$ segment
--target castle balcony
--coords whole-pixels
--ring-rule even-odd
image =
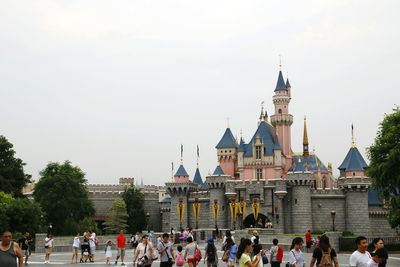
[[[271,124],[274,126],[279,125],[292,125],[293,121],[293,115],[289,114],[275,114],[270,117]]]

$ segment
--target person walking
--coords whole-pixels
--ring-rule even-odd
[[[274,240],[273,238],[273,245],[270,250],[270,259],[271,267],[280,267],[281,262],[282,264],[283,256],[283,251],[282,247],[278,245],[279,240],[275,238]]]
[[[257,230],[253,230],[251,240],[252,244],[256,244],[257,243],[258,245],[259,241],[259,234]]]
[[[11,232],[6,230],[2,233],[2,237],[0,243],[0,266],[15,267],[17,267],[17,257],[18,259],[18,267],[22,267],[23,265],[23,255],[21,250],[17,243],[13,242],[12,239],[12,234]]]
[[[186,241],[187,241],[187,244],[185,249],[185,253],[184,257],[190,267],[195,267],[196,265],[196,261],[195,257],[197,246],[195,242],[193,241],[192,237],[188,237]]]
[[[18,244],[22,250],[23,254],[25,257],[25,265],[28,265],[28,259],[31,254],[30,247],[32,243],[33,242],[31,237],[29,233],[30,232],[25,232],[23,236],[18,240]]]
[[[250,255],[252,252],[252,244],[251,240],[247,238],[243,238],[240,243],[238,249],[236,256],[236,258],[239,262],[239,267],[257,267],[260,261],[261,261],[261,257],[260,253],[255,257],[253,261],[251,260]]]
[[[310,229],[306,231],[305,235],[305,239],[306,243],[307,253],[311,253],[312,237],[311,231]]]
[[[118,259],[121,258],[121,266],[125,266],[124,259],[125,255],[126,243],[126,237],[123,230],[120,230],[120,232],[116,239],[117,247],[117,256],[115,261],[115,265],[119,264],[118,263]]]
[[[214,243],[214,239],[213,238],[209,238],[207,242],[207,244],[205,248],[204,261],[205,264],[207,261],[207,267],[214,267],[218,265],[218,262],[217,249]]]
[[[368,267],[379,267],[381,263],[382,263],[387,260],[388,256],[387,252],[384,248],[380,248],[371,254],[372,258],[368,261],[367,266]]]
[[[152,260],[153,254],[153,248],[152,244],[149,240],[147,235],[142,236],[142,242],[138,244],[138,246],[136,250],[133,262],[135,263],[136,262],[138,267],[149,267],[152,265],[153,259]]]
[[[233,267],[235,266],[237,250],[238,250],[237,246],[234,242],[232,237],[228,237],[226,240],[226,244],[225,246],[227,250],[227,266],[229,267]]]
[[[305,267],[304,255],[302,251],[301,250],[303,246],[304,241],[303,240],[301,237],[297,237],[292,240],[292,243],[290,250],[291,248],[289,255],[289,263],[291,267]]]
[[[312,257],[310,264],[310,267],[314,267],[315,263],[317,267],[339,267],[339,265],[336,251],[332,248],[331,247],[329,239],[326,235],[322,235],[319,240],[319,245],[318,247],[314,249]]]
[[[162,236],[162,240],[158,243],[157,251],[158,250],[160,257],[160,267],[172,267],[173,264],[175,260],[175,258],[173,250],[173,245],[169,240],[169,234],[165,232]]]
[[[53,244],[54,240],[52,235],[50,234],[48,234],[45,239],[45,264],[50,263],[50,256],[52,252],[53,248]]]
[[[109,265],[111,264],[112,254],[112,246],[113,244],[111,240],[108,240],[106,244],[105,250],[106,264]]]
[[[357,250],[352,253],[349,260],[349,266],[352,267],[367,267],[367,264],[371,257],[370,253],[367,250],[368,246],[368,242],[366,237],[362,236],[358,236],[355,240],[356,246],[357,246]]]
[[[94,232],[90,232],[89,230],[90,236],[89,240],[90,252],[90,262],[94,262],[95,258],[96,248],[97,242],[98,244],[96,233]]]
[[[384,247],[384,242],[382,238],[378,237],[378,238],[373,239],[372,243],[368,246],[368,252],[370,252],[371,256],[379,249],[384,249],[386,252],[387,257],[380,262],[378,266],[381,267],[386,267],[388,255],[387,251]]]
[[[227,238],[231,238],[233,241],[234,243],[234,237],[232,235],[230,230],[226,230],[225,235],[223,238],[222,243],[222,249],[220,250],[224,250],[223,247],[225,246]]]
[[[71,264],[74,263],[74,257],[75,259],[75,263],[77,263],[78,253],[78,252],[80,245],[80,235],[78,232],[77,235],[74,237],[72,247],[72,255]]]

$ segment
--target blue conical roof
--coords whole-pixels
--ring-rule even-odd
[[[246,147],[245,151],[244,156],[249,157],[253,155],[253,149],[252,144],[254,144],[258,135],[261,139],[263,144],[264,150],[264,154],[268,156],[269,156],[273,155],[273,151],[275,144],[275,131],[273,127],[265,121],[261,121],[255,133],[250,141]]]
[[[338,169],[344,171],[364,171],[368,166],[367,164],[358,150],[357,147],[351,147],[344,160],[342,164],[340,165]]]
[[[297,159],[299,160],[295,162],[295,166],[293,172],[304,172],[305,170],[303,162],[299,159]]]
[[[221,167],[220,166],[219,164],[214,171],[213,175],[224,175],[224,173]]]
[[[236,148],[237,146],[236,140],[235,139],[230,129],[231,128],[227,128],[223,136],[219,142],[216,147],[217,149],[220,148]]]
[[[185,169],[183,165],[181,164],[178,169],[175,175],[176,176],[189,176]]]
[[[245,151],[246,147],[246,145],[243,138],[241,136],[240,140],[239,149],[237,150],[241,151]]]
[[[278,80],[276,86],[275,91],[282,90],[287,90],[287,89],[282,73],[282,71],[279,71]]]
[[[286,88],[291,88],[291,86],[289,82],[289,80],[287,77],[286,84]]]
[[[278,138],[276,135],[275,139],[274,150],[281,149],[281,146]]]
[[[203,183],[200,173],[199,169],[197,168],[193,179],[193,183],[197,184],[201,186]]]

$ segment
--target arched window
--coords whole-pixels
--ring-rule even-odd
[[[279,109],[278,112],[280,114],[282,114],[282,109]]]

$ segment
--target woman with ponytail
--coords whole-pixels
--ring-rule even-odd
[[[250,239],[246,238],[241,240],[236,256],[237,260],[239,260],[239,267],[257,267],[261,259],[261,257],[260,253],[256,254],[253,261],[251,261],[250,255],[252,251],[252,243]]]

